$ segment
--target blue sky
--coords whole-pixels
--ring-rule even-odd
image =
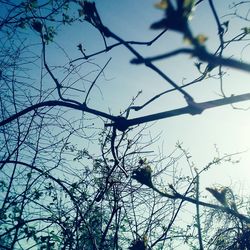
[[[215,143],[219,149],[222,155],[244,151],[249,149],[250,134],[249,129],[249,111],[236,110],[228,106],[205,111],[202,115],[194,116],[187,115],[159,121],[151,128],[152,135],[162,131],[160,143],[164,140],[164,149],[168,154],[173,148],[177,141],[181,141],[190,152],[197,167],[201,168],[209,162],[215,155]],[[97,88],[90,99],[90,105],[107,111],[110,107],[111,113],[116,114],[125,109],[132,98],[139,90],[143,90],[142,94],[138,99],[137,104],[141,104],[154,95],[171,87],[154,72],[142,65],[138,66],[131,65],[129,62],[134,56],[124,48],[119,47],[103,55],[94,57],[102,65],[112,56],[111,62],[105,72],[106,80],[100,79],[97,83],[102,95]],[[106,1],[97,0],[96,5],[104,24],[125,40],[148,41],[159,33],[149,29],[151,23],[162,18],[163,13],[153,7],[154,1],[116,1],[112,0]],[[249,173],[250,152],[246,152],[236,157],[241,159],[241,163],[233,166],[225,164],[205,174],[203,180],[206,185],[218,184],[227,185],[242,183],[242,186],[250,180]],[[179,84],[193,78],[199,74],[193,64],[198,60],[185,55],[154,63]],[[191,24],[194,34],[203,34],[209,37],[206,44],[211,51],[218,46],[217,29],[206,2],[197,7]],[[97,32],[88,30],[86,26],[80,24],[72,29],[68,29],[66,36],[74,37],[71,45],[67,42],[67,46],[74,46],[81,41],[86,47],[86,52],[90,53],[104,47]],[[182,35],[173,32],[169,32],[151,47],[135,47],[145,56],[155,55],[179,47],[187,46],[183,41]],[[220,97],[220,87],[218,79],[212,78],[186,89],[198,101],[212,100]],[[249,74],[233,70],[228,70],[225,76],[224,86],[227,95],[249,92]],[[134,117],[179,107],[185,105],[185,101],[179,93],[174,93],[163,97],[142,111],[130,114]],[[223,20],[230,20],[231,32],[228,37],[235,33],[239,32],[240,27],[236,20],[226,16]],[[228,56],[240,57],[241,46],[230,47],[225,51]],[[221,16],[228,5],[219,0],[216,5]],[[249,103],[236,105],[240,107],[247,107]],[[110,45],[113,42],[108,40]],[[156,151],[158,146],[154,146]]]
[[[203,114],[196,116],[186,115],[167,119],[156,122],[150,129],[150,134],[155,135],[161,132],[161,138],[159,142],[151,147],[157,152],[158,146],[164,144],[163,153],[168,154],[173,150],[177,141],[183,142],[184,147],[189,150],[197,167],[201,168],[211,160],[215,154],[215,143],[222,153],[234,153],[248,150],[250,137],[249,126],[249,111],[236,110],[229,106],[206,110]],[[128,62],[135,57],[128,50],[120,46],[106,53],[94,57],[92,62],[102,66],[111,58],[113,58],[105,70],[105,75],[99,78],[89,98],[89,106],[116,115],[125,110],[133,98],[142,89],[142,93],[136,101],[136,105],[140,105],[156,94],[171,88],[172,87],[154,72],[142,65],[132,65]],[[107,26],[115,33],[125,40],[148,41],[155,37],[160,31],[149,30],[150,25],[163,17],[163,12],[154,7],[155,0],[129,0],[125,1],[105,0],[96,0],[96,5],[103,22]],[[88,55],[104,48],[102,40],[98,32],[89,25],[84,23],[78,23],[71,26],[62,27],[55,40],[65,51],[72,60],[82,56],[77,49],[77,44],[82,43]],[[249,174],[250,151],[239,156],[241,163],[231,167],[229,163],[205,175],[204,185],[211,185],[217,183],[228,185],[235,182],[247,183],[250,179]],[[179,85],[200,76],[194,64],[197,60],[186,55],[182,55],[154,63]],[[218,47],[217,27],[205,0],[196,9],[191,24],[194,34],[205,34],[208,38],[206,45],[210,51]],[[152,56],[181,47],[187,47],[183,40],[183,35],[169,31],[152,46],[133,46],[144,56]],[[186,105],[185,101],[181,94],[174,92],[159,99],[139,112],[132,112],[130,118],[177,108]],[[215,77],[187,88],[188,92],[193,96],[196,101],[204,101],[220,98],[220,87],[219,80]],[[249,74],[234,70],[227,70],[224,80],[224,89],[227,95],[244,93],[249,92]],[[63,65],[67,62],[67,58],[62,52],[57,45],[48,45],[48,59],[50,65]],[[223,20],[230,20],[230,33],[225,37],[230,38],[234,34],[239,32],[241,27],[238,23],[238,19],[226,15]],[[226,55],[240,58],[243,44],[238,46],[234,45],[225,50]],[[223,1],[216,1],[216,7],[221,17],[233,10],[225,11],[230,4]],[[97,70],[97,66],[83,66],[80,73],[87,74],[90,70]],[[95,71],[87,77],[90,81],[97,75]],[[248,47],[246,47],[243,54],[243,59],[247,59]],[[250,103],[241,103],[237,107],[247,107]],[[97,126],[104,126],[100,121],[95,120]],[[114,40],[108,39],[108,44],[112,44]],[[34,42],[39,42],[39,38],[34,38]],[[58,76],[64,77],[62,71]],[[216,68],[214,74],[219,73]]]
[[[235,160],[240,159],[240,163],[232,165],[228,162],[215,166],[201,176],[200,180],[202,193],[208,195],[204,188],[217,184],[232,187],[236,194],[249,194],[250,170],[250,148],[249,111],[233,109],[230,105],[207,110],[198,116],[184,115],[170,118],[148,124],[150,126],[146,132],[153,138],[160,134],[159,140],[146,149],[154,151],[153,156],[160,154],[167,156],[173,151],[177,142],[181,142],[184,148],[188,150],[191,156],[190,160],[196,168],[201,169],[214,159],[219,150],[221,158],[226,154],[243,153],[235,156]],[[70,74],[65,81],[65,85],[70,84],[81,75],[85,77],[74,86],[87,91],[98,72],[110,58],[112,58],[104,72],[97,81],[88,99],[88,106],[117,116],[128,107],[133,97],[141,90],[143,91],[135,102],[136,105],[141,105],[155,95],[172,88],[167,82],[154,72],[143,65],[132,65],[129,61],[135,57],[125,48],[120,46],[110,51],[92,58],[89,63],[83,64],[77,73]],[[128,0],[124,1],[108,0],[96,0],[96,5],[103,22],[112,31],[125,40],[142,41],[148,41],[154,38],[160,31],[154,31],[149,28],[152,23],[162,18],[163,12],[153,7],[157,0]],[[68,66],[69,59],[73,60],[82,56],[76,46],[82,43],[88,55],[104,48],[103,42],[99,33],[88,24],[79,22],[75,24],[60,27],[54,43],[47,45],[47,57],[48,63],[51,67],[55,66],[54,72],[59,80],[63,79],[67,73],[66,68],[55,68],[59,66]],[[199,73],[194,64],[198,60],[188,55],[180,55],[167,60],[163,60],[153,63],[158,67],[179,85],[184,84],[198,77]],[[195,35],[204,34],[209,38],[206,44],[209,51],[216,49],[219,43],[217,35],[217,27],[205,0],[196,8],[191,26]],[[169,31],[151,46],[133,46],[144,56],[153,56],[182,47],[190,46],[183,41],[183,36],[175,32]],[[185,89],[198,102],[213,100],[221,97],[219,80],[217,76],[218,68],[211,73],[215,76]],[[186,105],[183,96],[177,92],[173,92],[160,98],[140,111],[131,113],[129,118],[137,117],[182,107]],[[225,73],[223,86],[226,95],[238,94],[250,92],[249,79],[249,74],[235,70],[225,69]],[[248,60],[249,49],[247,40],[245,43],[233,44],[224,51],[226,55],[235,58]],[[44,138],[45,144],[52,139],[48,136],[58,133],[58,124],[68,117],[79,119],[81,112],[69,110],[55,125],[51,127]],[[84,140],[76,134],[72,141],[80,147],[100,153],[98,141]],[[100,132],[104,126],[103,121],[92,116],[86,116],[92,120],[85,119],[83,123],[90,124],[89,134]],[[31,52],[41,56],[41,46],[39,36],[34,30],[27,29],[28,39],[38,45],[31,47]],[[229,16],[223,16],[224,21],[230,20],[230,31],[226,36],[226,40],[240,32],[241,26],[236,18]],[[41,61],[38,59],[31,74],[35,87],[39,87]],[[177,163],[178,171],[186,175],[192,175],[184,158]],[[54,83],[43,69],[43,80],[44,88],[55,88]],[[227,5],[224,1],[215,1],[220,16],[233,11],[225,12]],[[67,162],[70,169],[78,168],[77,161]],[[84,94],[77,93],[76,100],[84,102]],[[248,108],[250,102],[236,104],[240,108]],[[111,39],[106,39],[109,45],[115,42]],[[58,98],[55,90],[53,97]],[[76,94],[73,90],[69,94]]]

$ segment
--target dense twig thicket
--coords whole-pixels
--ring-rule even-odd
[[[229,187],[208,187],[206,191],[209,198],[204,197],[200,189],[200,177],[212,168],[224,162],[234,162],[232,155],[216,156],[205,166],[198,171],[190,161],[190,156],[180,143],[168,156],[153,152],[151,147],[159,138],[152,138],[148,132],[150,122],[187,114],[194,116],[203,114],[205,110],[250,100],[250,93],[226,94],[224,77],[226,70],[235,70],[250,73],[250,63],[230,54],[236,44],[244,50],[248,45],[250,32],[249,1],[226,1],[222,4],[212,0],[162,0],[154,6],[160,9],[159,19],[147,25],[158,34],[148,41],[125,40],[108,26],[102,18],[102,11],[95,2],[71,0],[47,1],[27,0],[23,1],[1,1],[0,26],[0,89],[0,249],[128,249],[132,250],[161,249],[193,249],[250,249],[249,205]],[[93,105],[93,100],[97,99],[98,81],[108,81],[105,74],[111,60],[97,61],[117,48],[124,48],[132,54],[131,66],[144,65],[146,70],[152,71],[166,83],[166,89],[150,97],[141,105],[136,104],[143,90],[134,94],[132,101],[127,100],[126,107],[120,113]],[[70,55],[59,38],[64,30],[81,25],[98,34],[102,48],[88,54],[85,44],[75,41],[75,49]],[[162,60],[168,60],[181,55],[188,55],[187,63],[196,71],[196,76],[180,84],[167,74],[157,63]],[[212,15],[217,42],[211,50],[205,41],[209,38],[204,27],[204,34],[197,34],[193,31],[190,19],[202,7]],[[205,84],[211,80],[219,81],[220,97],[197,102],[190,89],[201,82]],[[185,102],[185,106],[165,110],[160,106],[156,113],[139,113],[170,93],[177,93],[180,99]],[[183,41],[183,47],[176,47],[151,56],[143,52],[162,41],[169,43],[168,36],[172,32],[178,33]],[[180,160],[189,174],[182,173],[177,165]],[[232,19],[237,21],[237,30],[231,23]],[[230,8],[226,15],[221,12],[223,4],[223,10]],[[111,98],[118,94],[110,92]],[[179,68],[177,74],[183,74]]]

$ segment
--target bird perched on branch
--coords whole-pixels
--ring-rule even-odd
[[[152,178],[151,173],[152,175],[152,170],[150,166],[147,165],[147,166],[134,170],[132,174],[132,178],[136,180],[140,183],[145,185],[149,187],[153,187]]]
[[[226,194],[228,190],[227,188],[218,189],[216,188],[211,188],[207,187],[206,190],[210,192],[222,205],[227,206],[228,206],[228,203],[226,198]]]

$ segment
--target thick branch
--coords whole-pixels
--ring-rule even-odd
[[[0,122],[0,127],[7,124],[20,117],[26,114],[39,108],[49,106],[47,107],[59,106],[66,107],[85,112],[108,119],[114,123],[105,125],[107,126],[115,126],[119,131],[124,131],[130,127],[133,126],[145,123],[163,119],[181,115],[185,114],[189,114],[194,115],[201,114],[204,110],[217,107],[226,105],[250,100],[250,93],[246,93],[241,95],[233,96],[221,99],[198,103],[190,103],[188,106],[177,109],[161,112],[157,113],[132,119],[127,119],[123,117],[119,116],[115,116],[108,114],[104,112],[89,108],[84,104],[79,105],[72,103],[65,102],[56,100],[43,102],[41,103],[35,104],[19,112]]]
[[[6,125],[8,123],[30,112],[42,107],[50,107],[59,106],[66,107],[85,112],[98,116],[114,121],[115,121],[116,117],[113,116],[108,114],[101,111],[96,110],[89,108],[84,104],[79,105],[79,104],[72,103],[55,100],[51,100],[53,101],[47,101],[35,104],[19,112],[0,122],[0,126]]]
[[[198,58],[202,61],[206,62],[211,63],[214,65],[220,65],[225,66],[236,69],[248,72],[250,72],[250,64],[242,62],[241,61],[230,58],[226,58],[217,56],[209,53],[205,50],[201,50],[185,48],[180,49],[170,52],[166,53],[152,57],[144,58],[135,58],[131,60],[132,65],[133,64],[143,64],[168,58],[174,56],[181,54],[192,54],[190,55],[195,56]]]
[[[187,114],[195,115],[197,114],[201,114],[204,110],[213,108],[226,105],[250,100],[250,93],[246,93],[241,95],[233,96],[221,99],[198,103],[177,109],[175,109],[150,115],[145,116],[127,120],[126,121],[128,127],[140,124],[159,120],[163,119],[182,115]]]

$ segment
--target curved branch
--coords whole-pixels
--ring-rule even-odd
[[[215,100],[205,102],[197,103],[190,103],[188,106],[184,107],[163,112],[161,112],[145,116],[139,117],[132,119],[127,119],[124,117],[118,116],[114,116],[98,110],[92,109],[87,107],[85,103],[77,105],[77,104],[60,101],[56,100],[43,102],[33,105],[19,112],[0,122],[0,127],[9,123],[25,114],[35,110],[42,107],[50,106],[59,106],[66,107],[85,112],[108,119],[114,123],[104,125],[107,126],[115,126],[118,130],[123,131],[127,130],[129,127],[145,123],[163,119],[181,115],[186,114],[194,115],[201,114],[204,110],[217,107],[226,105],[250,100],[250,93],[246,93],[241,95],[233,96]]]
[[[83,104],[78,104],[66,102],[55,100],[50,100],[52,101],[47,101],[39,103],[32,105],[25,109],[15,114],[4,120],[0,121],[0,127],[7,124],[20,117],[32,111],[34,111],[42,107],[50,107],[59,106],[66,107],[85,112],[98,116],[114,121],[116,120],[116,117],[108,114],[104,112],[93,109],[87,107],[85,103]]]

